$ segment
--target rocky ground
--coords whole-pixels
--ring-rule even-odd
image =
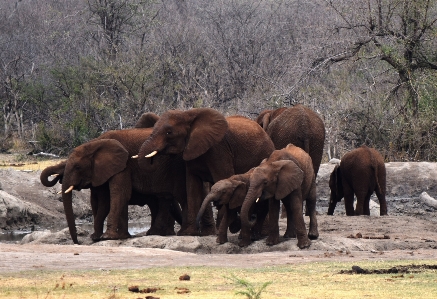
[[[372,216],[345,217],[343,201],[338,204],[334,216],[326,216],[329,193],[328,182],[330,173],[334,165],[328,163],[322,165],[317,179],[319,239],[314,241],[309,249],[301,250],[297,248],[295,239],[281,240],[280,244],[270,247],[265,245],[264,240],[257,241],[246,248],[239,248],[237,235],[230,235],[229,242],[222,245],[215,244],[215,237],[144,236],[149,217],[147,209],[138,207],[130,209],[130,218],[132,225],[141,221],[143,229],[134,230],[135,235],[132,239],[92,243],[88,236],[91,232],[87,225],[80,226],[79,246],[72,244],[64,218],[62,203],[57,193],[60,189],[60,185],[46,189],[39,181],[39,171],[17,170],[13,167],[0,168],[0,228],[3,232],[0,244],[0,273],[28,269],[92,269],[141,268],[162,265],[209,265],[241,267],[281,264],[325,260],[402,259],[435,259],[437,255],[437,201],[437,163],[419,162],[396,162],[387,164],[387,199],[389,216],[379,217],[379,208],[377,198],[373,197]],[[87,190],[74,194],[74,210],[80,223],[89,223],[91,216]],[[21,240],[14,240],[12,236],[17,236],[21,231],[28,234]],[[281,230],[285,232],[285,221],[281,219]],[[17,258],[27,262],[17,264]],[[223,254],[227,254],[225,265],[223,261]]]

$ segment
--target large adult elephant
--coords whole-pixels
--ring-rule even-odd
[[[152,135],[144,142],[139,152],[139,159],[144,160],[163,155],[181,154],[185,162],[187,173],[186,181],[188,210],[186,226],[177,233],[181,235],[198,235],[199,233],[196,227],[196,217],[205,196],[203,189],[203,182],[208,182],[212,184],[236,174],[244,173],[256,166],[274,150],[274,146],[271,140],[264,130],[254,121],[242,116],[233,116],[225,118],[222,114],[212,108],[197,108],[186,111],[170,110],[163,114],[154,126]],[[216,234],[216,229],[210,212],[202,221],[201,234],[206,235]]]
[[[364,145],[345,154],[341,159],[340,165],[336,165],[330,176],[329,184],[331,191],[328,211],[328,215],[333,215],[337,203],[344,197],[346,213],[347,216],[362,215],[370,215],[369,203],[371,195],[375,192],[378,198],[380,205],[380,215],[387,215],[386,192],[386,170],[384,160],[380,153],[375,149]],[[355,210],[354,209],[354,193],[357,198],[357,202]]]
[[[308,154],[300,148],[291,144],[280,150],[275,150],[270,156],[257,167],[253,171],[250,178],[250,185],[241,210],[241,239],[239,245],[246,246],[250,244],[250,229],[252,225],[249,220],[251,207],[257,200],[269,200],[269,235],[266,241],[266,245],[276,245],[279,241],[279,231],[278,220],[279,216],[280,200],[282,201],[287,211],[287,215],[292,216],[287,218],[287,229],[283,237],[289,238],[296,236],[298,240],[298,248],[304,248],[309,247],[311,243],[310,239],[316,239],[318,236],[316,213],[316,187],[313,167],[311,159]],[[310,228],[307,236],[303,215],[303,201],[306,200],[308,210],[310,218]]]
[[[256,120],[259,125],[263,127],[271,138],[275,146],[275,150],[284,148],[291,143],[303,149],[308,153],[312,160],[315,175],[317,175],[322,160],[325,137],[325,127],[323,121],[317,113],[303,105],[299,104],[289,108],[284,107],[273,110],[265,110],[260,113]]]
[[[86,188],[91,188],[91,202],[94,218],[94,232],[91,236],[93,240],[106,239],[122,239],[130,236],[127,230],[127,203],[142,205],[151,199],[152,211],[152,224],[158,231],[168,225],[168,217],[160,214],[153,215],[153,210],[164,211],[168,210],[177,211],[173,199],[182,204],[186,205],[185,172],[185,165],[180,155],[156,157],[152,165],[145,160],[141,168],[150,167],[151,171],[145,172],[139,167],[137,158],[132,160],[131,156],[137,153],[143,141],[149,137],[152,132],[152,128],[136,128],[131,129],[111,131],[104,133],[100,137],[75,148],[66,161],[64,169],[60,171],[62,182],[62,197],[68,226],[74,243],[78,243],[72,204],[72,190],[80,190]],[[103,224],[107,215],[107,229],[103,234]],[[42,174],[41,181],[45,180],[46,174]],[[157,204],[154,200],[162,201]],[[155,233],[149,230],[149,234]]]

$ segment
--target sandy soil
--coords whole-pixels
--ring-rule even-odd
[[[62,270],[85,269],[130,269],[163,266],[211,266],[250,267],[291,264],[318,261],[402,260],[437,260],[437,223],[436,210],[423,204],[416,195],[406,195],[398,194],[388,197],[388,208],[389,216],[368,216],[348,217],[344,216],[344,203],[339,203],[334,216],[327,216],[327,192],[318,194],[318,218],[320,238],[314,241],[309,249],[299,250],[296,245],[296,239],[282,240],[280,244],[270,247],[265,245],[264,240],[258,241],[243,249],[238,247],[238,235],[230,235],[228,243],[221,245],[215,244],[215,237],[144,236],[140,234],[128,240],[117,240],[92,243],[88,237],[89,231],[81,230],[80,240],[83,245],[72,245],[67,229],[52,233],[37,233],[24,244],[13,242],[0,243],[0,272],[15,272],[23,270]],[[1,189],[20,198],[24,198],[40,205],[51,212],[50,217],[39,219],[41,226],[57,223],[63,224],[63,209],[54,189],[42,187],[39,181],[39,172],[26,172],[0,168]],[[318,189],[326,188],[326,182],[318,181]],[[281,232],[285,231],[285,220],[280,221]],[[330,167],[326,166],[325,174],[321,171],[322,177],[329,173]],[[82,198],[88,198],[86,192]],[[87,215],[87,211],[83,211],[83,215]]]

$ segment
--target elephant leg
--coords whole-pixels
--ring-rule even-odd
[[[304,220],[303,213],[303,206],[302,195],[300,190],[294,190],[290,196],[290,201],[291,203],[294,227],[295,228],[298,241],[297,246],[301,249],[309,247],[311,245],[311,241],[308,237]]]
[[[118,226],[118,230],[117,228],[118,234],[119,234],[123,236],[129,235],[130,236],[128,229],[128,205],[126,205],[123,209],[120,216]]]
[[[380,207],[380,216],[388,215],[387,214],[387,205],[385,195],[385,191],[384,189],[384,193],[379,192],[378,187],[375,191],[376,194],[379,201]]]
[[[317,239],[319,235],[318,228],[317,217],[316,204],[317,200],[316,195],[316,187],[315,182],[314,182],[312,187],[306,200],[306,212],[307,212],[310,219],[309,229],[308,234],[309,239],[313,240]]]
[[[187,225],[182,229],[178,232],[178,235],[200,235],[196,227],[196,217],[201,205],[203,199],[204,187],[203,181],[196,176],[192,175],[187,172],[187,192],[188,196],[187,201]],[[201,230],[201,235],[216,235],[216,229],[211,204],[206,209],[202,217]]]
[[[287,211],[284,204],[282,204],[281,214],[280,218],[283,219],[287,217]]]
[[[223,244],[227,242],[228,242],[227,233],[228,228],[229,226],[236,217],[232,217],[231,213],[228,209],[227,205],[222,205],[222,206],[219,211],[222,216],[218,232],[218,235],[216,241],[219,244]]]
[[[91,205],[93,212],[93,218],[94,232],[89,237],[94,241],[99,241],[103,233],[104,222],[109,213],[110,209],[109,189],[107,184],[97,187],[91,187]]]
[[[344,186],[344,198],[346,214],[348,216],[354,216],[355,214],[353,203],[354,203],[354,194],[353,190],[349,187],[348,186]]]
[[[357,201],[355,210],[354,215],[370,215],[369,204],[369,202],[371,194],[369,194],[370,192],[361,191],[361,190],[357,192],[356,193]]]
[[[216,219],[216,227],[218,230],[221,224],[222,218],[223,220],[223,215],[226,210],[227,209],[223,209],[223,204],[221,208],[217,207],[218,209]]]
[[[284,234],[284,238],[295,238],[297,237],[296,232],[294,225],[294,221],[293,217],[294,217],[293,213],[293,209],[291,199],[291,194],[283,199],[283,204],[287,212],[288,217],[287,218],[287,226],[286,231]]]
[[[131,198],[132,189],[130,176],[128,171],[126,170],[122,172],[115,175],[111,178],[109,182],[110,200],[110,211],[108,215],[107,222],[107,227],[106,232],[102,235],[102,239],[125,239],[130,237],[130,234],[125,232],[118,232],[118,227],[120,218],[122,214],[124,208],[128,206],[129,199]]]
[[[171,214],[172,202],[173,198],[159,198],[155,203],[151,203],[148,208],[151,208],[152,217],[152,221],[151,228],[147,231],[146,235],[159,235],[163,236],[170,235],[175,235],[174,228],[175,219]]]
[[[273,198],[271,199],[269,199],[269,227],[270,225],[269,235],[267,239],[266,240],[266,244],[270,246],[274,245],[279,243],[279,222],[278,224],[279,219],[280,201]]]
[[[256,206],[256,222],[253,228],[252,229],[251,239],[254,240],[258,240],[262,238],[264,236],[263,231],[266,225],[268,228],[268,221],[266,221],[267,216],[269,209],[269,201],[264,200],[264,201],[259,202]]]

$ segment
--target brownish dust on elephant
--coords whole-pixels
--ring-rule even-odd
[[[250,176],[253,170],[253,168],[246,173],[234,175],[226,179],[221,180],[217,182],[212,186],[210,191],[204,200],[197,216],[196,220],[199,225],[202,216],[206,208],[213,202],[222,216],[219,226],[218,232],[217,243],[222,244],[228,241],[227,235],[228,227],[232,234],[240,230],[241,224],[238,215],[240,211],[247,193],[250,183]],[[256,213],[256,223],[252,231],[252,239],[258,239],[261,237],[262,233],[263,224],[268,212],[268,201],[263,201],[255,204],[254,212],[249,213],[251,214]]]
[[[57,179],[62,179],[62,197],[68,226],[74,243],[78,243],[74,216],[72,208],[72,190],[91,188],[91,203],[94,219],[94,232],[91,236],[92,240],[107,239],[122,239],[130,237],[128,230],[127,220],[128,204],[144,205],[149,203],[152,213],[152,225],[147,234],[174,234],[174,220],[173,215],[182,223],[178,202],[186,205],[185,173],[185,166],[181,157],[176,155],[156,157],[153,165],[148,165],[146,160],[140,169],[137,158],[132,160],[131,156],[137,153],[143,141],[149,137],[152,131],[151,127],[130,129],[104,132],[100,137],[75,148],[66,161],[64,169],[46,169],[41,174],[41,181],[45,186],[49,174],[59,173],[60,175],[48,184],[53,184]],[[103,234],[103,224],[107,216],[107,229]],[[150,167],[151,172],[145,172],[141,169]],[[168,230],[170,221],[173,228]]]
[[[266,245],[274,245],[279,243],[279,227],[278,223],[279,217],[280,199],[287,210],[287,227],[284,238],[298,237],[298,247],[302,249],[310,246],[311,242],[310,239],[317,239],[319,235],[317,226],[316,207],[316,187],[314,171],[310,156],[300,148],[290,144],[286,148],[279,150],[275,150],[270,156],[257,167],[253,171],[250,178],[250,186],[241,209],[241,237],[240,246],[246,246],[250,244],[250,229],[252,225],[249,219],[250,215],[250,209],[255,202],[259,200],[269,200],[269,235],[266,241]],[[308,211],[310,218],[309,231],[307,235],[303,214],[303,201],[306,200]]]
[[[197,108],[186,111],[170,110],[163,114],[154,126],[152,135],[143,144],[139,153],[139,159],[148,159],[154,156],[177,154],[181,154],[186,164],[187,175],[186,179],[188,204],[187,213],[187,221],[177,235],[198,235],[199,231],[196,227],[196,217],[206,194],[203,191],[203,182],[215,183],[220,180],[228,178],[234,174],[243,173],[256,166],[274,150],[274,145],[264,130],[254,121],[242,116],[232,116],[226,118],[216,110],[208,108]],[[201,235],[208,235],[215,234],[216,230],[210,206],[202,217]]]
[[[362,215],[370,215],[370,211],[369,204],[371,195],[375,192],[380,204],[380,215],[387,215],[386,192],[386,170],[383,157],[377,150],[364,145],[359,148],[353,150],[345,154],[342,158],[340,164],[336,166],[330,176],[329,184],[331,192],[328,211],[328,215],[333,215],[337,203],[344,197],[346,213],[347,216]],[[356,208],[354,211],[354,193],[357,198]]]

